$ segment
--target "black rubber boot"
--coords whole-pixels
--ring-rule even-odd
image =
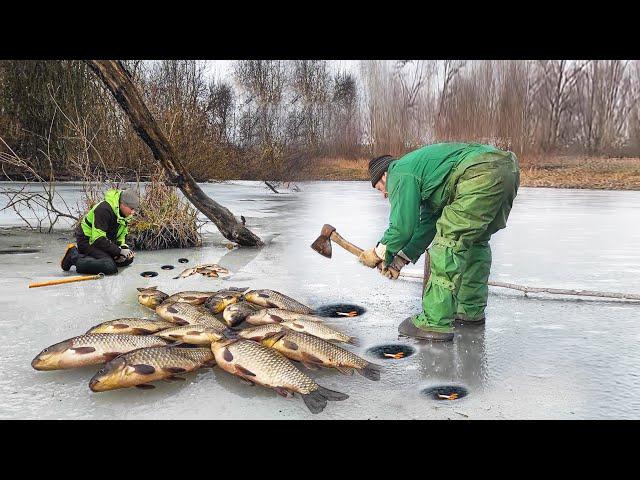
[[[71,267],[75,265],[79,257],[79,253],[77,248],[75,244],[68,244],[64,255],[60,263],[61,267],[64,271],[69,271]]]
[[[76,269],[77,273],[92,274],[104,273],[106,275],[111,275],[117,273],[118,269],[114,260],[110,258],[102,258],[98,259],[85,255],[80,255],[76,262]]]
[[[439,341],[444,342],[453,340],[454,336],[454,332],[442,332],[418,328],[413,322],[412,317],[408,317],[399,325],[398,330],[399,334],[410,337],[422,340]]]
[[[485,325],[485,315],[477,319],[469,319],[466,315],[460,314],[456,314],[454,321],[454,325],[462,326]]]

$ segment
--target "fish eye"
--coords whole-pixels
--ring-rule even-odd
[[[47,348],[46,348],[42,350],[42,353],[46,353],[50,350]]]

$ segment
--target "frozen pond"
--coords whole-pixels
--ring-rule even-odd
[[[204,185],[205,191],[237,215],[245,215],[248,226],[268,243],[263,249],[226,249],[226,240],[209,224],[204,248],[138,253],[134,264],[117,275],[100,280],[28,290],[27,283],[68,276],[59,268],[59,259],[71,235],[63,230],[49,235],[2,230],[0,250],[20,248],[40,250],[34,253],[0,254],[0,327],[3,368],[0,377],[0,418],[26,418],[295,419],[453,419],[504,418],[533,419],[638,418],[640,410],[640,304],[531,297],[501,289],[491,289],[486,327],[460,327],[451,344],[428,344],[397,338],[397,323],[420,309],[421,282],[409,280],[391,281],[358,264],[356,258],[334,245],[332,260],[322,257],[309,248],[324,223],[332,223],[345,238],[362,247],[373,246],[385,229],[389,203],[366,182],[300,182],[301,192],[275,195],[257,181]],[[156,383],[156,390],[131,389],[102,393],[91,393],[87,382],[99,367],[41,373],[30,368],[31,359],[44,347],[82,333],[95,324],[118,317],[154,315],[136,302],[136,287],[156,285],[168,294],[183,290],[214,290],[226,285],[276,289],[314,307],[337,302],[357,303],[368,311],[360,317],[331,320],[330,324],[360,339],[360,346],[351,348],[365,357],[367,348],[391,342],[415,347],[415,354],[400,360],[374,360],[384,366],[380,382],[327,370],[309,373],[323,386],[349,394],[347,401],[329,403],[323,413],[311,416],[300,398],[282,399],[273,390],[247,385],[219,369],[204,369],[186,376],[186,382]],[[521,188],[507,228],[494,236],[492,279],[526,285],[640,293],[640,192],[623,192]],[[233,277],[223,280],[194,276],[180,280],[171,279],[180,271],[179,257],[189,257],[190,264],[217,262],[233,270]],[[426,388],[444,384],[464,386],[469,395],[457,401],[436,401],[420,393]],[[7,212],[0,213],[0,226],[19,225],[17,219]],[[64,185],[64,197],[73,203],[80,187]],[[150,269],[160,273],[156,278],[142,278],[139,273]],[[405,269],[420,273],[422,261]],[[160,270],[163,264],[174,264],[176,271]]]

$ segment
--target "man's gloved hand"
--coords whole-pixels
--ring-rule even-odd
[[[127,260],[134,257],[134,252],[129,249],[128,245],[124,244],[123,244],[120,249],[120,255],[124,257],[125,260]]]
[[[398,279],[401,269],[411,261],[404,254],[401,250],[397,255],[395,255],[390,265],[384,267],[381,271],[382,275],[390,279]]]
[[[358,258],[361,263],[371,268],[375,268],[383,259],[379,257],[376,251],[375,247],[368,250],[364,250],[359,256]]]

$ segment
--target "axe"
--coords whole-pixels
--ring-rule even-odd
[[[354,255],[359,256],[363,250],[340,236],[334,227],[328,224],[324,224],[322,228],[320,236],[312,243],[311,248],[325,257],[330,258],[332,257],[332,241]],[[423,278],[423,276],[418,274],[412,274],[408,272],[400,272],[400,276],[411,278]],[[377,267],[380,271],[382,268],[382,262]]]

